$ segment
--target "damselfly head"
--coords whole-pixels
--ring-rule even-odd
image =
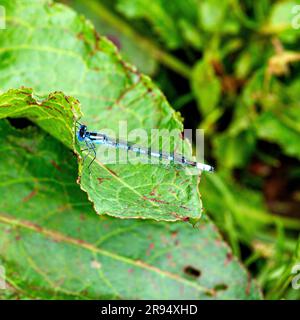
[[[79,141],[84,141],[86,136],[87,128],[88,127],[84,125],[80,125],[79,128],[77,135]]]

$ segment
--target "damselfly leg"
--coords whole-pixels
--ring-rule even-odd
[[[96,158],[96,148],[94,144],[88,141],[85,141],[85,143],[87,147],[88,148],[86,148],[80,151],[83,151],[81,152],[88,151],[86,155],[85,155],[83,159],[83,163],[85,163],[86,159],[92,154],[93,154],[93,158],[90,162],[88,166],[89,171],[90,173],[90,168],[92,164]]]

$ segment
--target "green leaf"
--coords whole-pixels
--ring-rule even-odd
[[[211,62],[209,58],[205,58],[201,60],[194,66],[191,78],[191,85],[196,98],[198,103],[198,107],[201,112],[205,115],[207,115],[215,109],[220,99],[221,95],[221,86],[220,81],[217,77],[215,73]]]
[[[117,9],[129,18],[141,19],[142,18],[148,21],[153,27],[156,32],[171,50],[183,46],[185,39],[186,35],[189,42],[191,35],[186,28],[180,29],[184,26],[188,26],[186,24],[197,25],[197,0],[174,1],[170,2],[162,0],[155,0],[148,2],[141,0],[118,0]],[[199,44],[198,39],[196,41],[193,35],[193,43]],[[192,27],[191,32],[196,31]]]
[[[229,132],[227,132],[218,136],[214,139],[214,146],[215,150],[214,153],[218,161],[218,167],[222,169],[222,167],[231,169],[234,168],[239,168],[243,167],[248,163],[255,148],[256,137],[253,130],[245,130],[247,131],[242,131],[237,134],[232,134]]]
[[[201,1],[201,2],[199,6],[199,15],[200,23],[205,31],[214,32],[219,32],[222,27],[223,22],[227,11],[229,2],[227,1],[210,0]]]
[[[256,72],[247,85],[244,90],[242,99],[243,103],[238,106],[235,110],[235,118],[231,125],[231,131],[238,131],[238,127],[243,129],[247,128],[255,129],[257,136],[262,139],[279,145],[285,154],[299,158],[300,154],[299,140],[300,134],[299,100],[298,95],[300,85],[296,80],[289,85],[284,86],[281,82],[274,77],[271,79],[268,87],[266,87],[265,72],[264,68]],[[261,107],[263,111],[257,112],[255,106]],[[245,107],[248,112],[245,115]]]
[[[199,227],[192,228],[189,224],[177,223],[156,223],[152,221],[127,220],[96,216],[86,196],[74,181],[77,175],[77,165],[76,160],[65,146],[44,132],[34,127],[28,127],[22,130],[13,129],[7,122],[2,120],[0,124],[0,167],[1,177],[0,189],[2,200],[0,206],[0,262],[6,269],[7,282],[13,297],[52,299],[78,298],[83,299],[235,299],[260,299],[260,293],[255,284],[231,253],[209,221],[204,220]]]
[[[257,133],[259,137],[271,142],[275,143],[281,146],[282,150],[288,155],[296,157],[300,160],[300,146],[299,142],[300,138],[300,128],[299,123],[300,119],[299,112],[299,106],[294,106],[294,108],[288,108],[284,110],[280,113],[276,113],[269,111],[262,114],[257,120],[255,124],[256,125]]]
[[[187,21],[188,20],[181,19],[179,22],[179,26],[183,36],[186,42],[195,48],[200,49],[201,49],[203,45],[203,41],[202,36],[198,28],[194,25]]]
[[[94,203],[96,211],[100,214],[132,218],[132,217],[151,218],[158,220],[186,220],[190,218],[197,219],[202,210],[196,211],[191,210],[200,205],[197,190],[194,197],[190,196],[194,193],[189,184],[192,179],[183,172],[156,165],[154,170],[152,165],[136,165],[137,170],[142,176],[138,179],[132,172],[133,165],[119,165],[118,173],[96,160],[96,164],[91,169],[92,173],[85,167],[90,163],[86,162],[80,181],[82,189],[86,190],[90,198]],[[77,101],[60,93],[52,94],[44,100],[34,98],[31,89],[21,89],[19,90],[11,90],[4,94],[0,95],[0,118],[9,117],[26,117],[35,122],[75,152],[78,146],[74,146],[74,111],[79,112]],[[182,180],[181,185],[176,185],[177,178]]]
[[[292,43],[296,41],[299,36],[299,30],[293,27],[294,23],[294,19],[297,23],[298,19],[296,13],[292,9],[300,4],[296,1],[277,1],[272,7],[267,25],[262,29],[269,33],[273,33],[279,36],[280,40],[288,43]]]
[[[80,100],[84,116],[82,120],[91,130],[112,129],[117,133],[120,121],[127,121],[128,131],[138,128],[143,128],[149,132],[153,128],[183,130],[179,117],[169,105],[164,96],[148,77],[138,73],[136,69],[123,61],[113,45],[104,38],[98,36],[93,28],[87,21],[65,6],[45,1],[40,1],[33,4],[31,1],[23,1],[13,4],[8,1],[0,0],[0,5],[6,6],[9,18],[7,30],[0,30],[0,83],[2,90],[23,86],[32,87],[37,95],[47,97],[49,93],[58,89]],[[200,219],[202,206],[197,189],[198,176],[189,176],[183,171],[150,165],[104,165],[97,160],[92,167],[92,175],[85,166],[82,172],[81,186],[88,194],[98,213],[124,218],[148,218],[173,221],[177,220]],[[181,144],[181,137],[175,138],[175,145]],[[191,147],[185,142],[185,149],[191,153]],[[54,132],[57,126],[49,124]]]
[[[129,19],[143,19],[150,23],[154,30],[169,49],[176,49],[181,48],[186,49],[186,45],[190,45],[197,49],[203,48],[203,42],[207,40],[204,33],[236,34],[239,29],[236,17],[232,13],[229,7],[230,3],[228,1],[206,0],[199,1],[197,0],[174,0],[171,2],[163,0],[152,0],[150,3],[142,0],[117,0],[117,9]]]

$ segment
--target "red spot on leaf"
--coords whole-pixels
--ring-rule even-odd
[[[248,272],[247,284],[245,292],[247,296],[248,295],[250,294],[251,286],[251,276]]]
[[[166,255],[168,260],[171,260],[173,257],[171,253],[167,253],[167,255]]]
[[[114,172],[112,169],[108,168],[106,169],[113,175],[117,177],[119,176],[115,173],[117,172]]]
[[[62,170],[60,166],[53,160],[51,160],[51,162],[52,166],[56,168],[57,170],[61,172]]]
[[[176,238],[178,234],[178,233],[179,232],[176,231],[172,232],[171,236],[172,238]]]
[[[151,197],[152,196],[156,195],[156,188],[154,188],[150,193]]]
[[[148,249],[146,253],[146,255],[150,255],[150,252],[154,249],[155,245],[155,244],[151,242],[149,245]]]
[[[222,243],[220,239],[216,239],[215,242],[216,246],[219,247],[223,244]]]
[[[233,256],[231,252],[228,252],[226,255],[226,259],[224,263],[225,267],[227,265],[232,261],[233,257]]]
[[[38,191],[34,190],[27,195],[27,196],[22,199],[22,202],[27,202],[37,194],[37,192]]]
[[[190,211],[191,209],[183,205],[179,206],[183,209]]]
[[[121,47],[121,42],[119,38],[114,35],[107,35],[107,37],[113,44],[114,42],[114,44],[118,49],[119,50],[120,50],[122,46]]]
[[[109,178],[104,178],[98,177],[97,179],[99,183],[100,184],[104,182],[102,181],[109,180],[111,179]]]
[[[85,40],[84,36],[82,32],[81,32],[77,34],[76,37],[77,39],[81,40]]]
[[[167,202],[159,199],[153,198],[149,198],[145,196],[143,196],[143,199],[146,200],[158,203],[166,204],[170,204]]]

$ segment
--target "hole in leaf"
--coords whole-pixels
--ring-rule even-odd
[[[228,285],[227,285],[223,283],[219,284],[218,284],[214,286],[214,288],[209,291],[205,292],[205,295],[208,297],[216,297],[217,293],[217,292],[224,291],[228,289]]]
[[[216,296],[216,292],[214,291],[209,291],[205,292],[205,295],[208,297],[215,297]]]
[[[228,287],[226,284],[220,283],[222,284],[217,284],[214,288],[215,291],[223,291],[229,288]]]
[[[192,277],[196,278],[200,277],[201,273],[201,271],[191,266],[186,266],[184,269],[184,273],[188,275],[188,276],[192,276]]]

